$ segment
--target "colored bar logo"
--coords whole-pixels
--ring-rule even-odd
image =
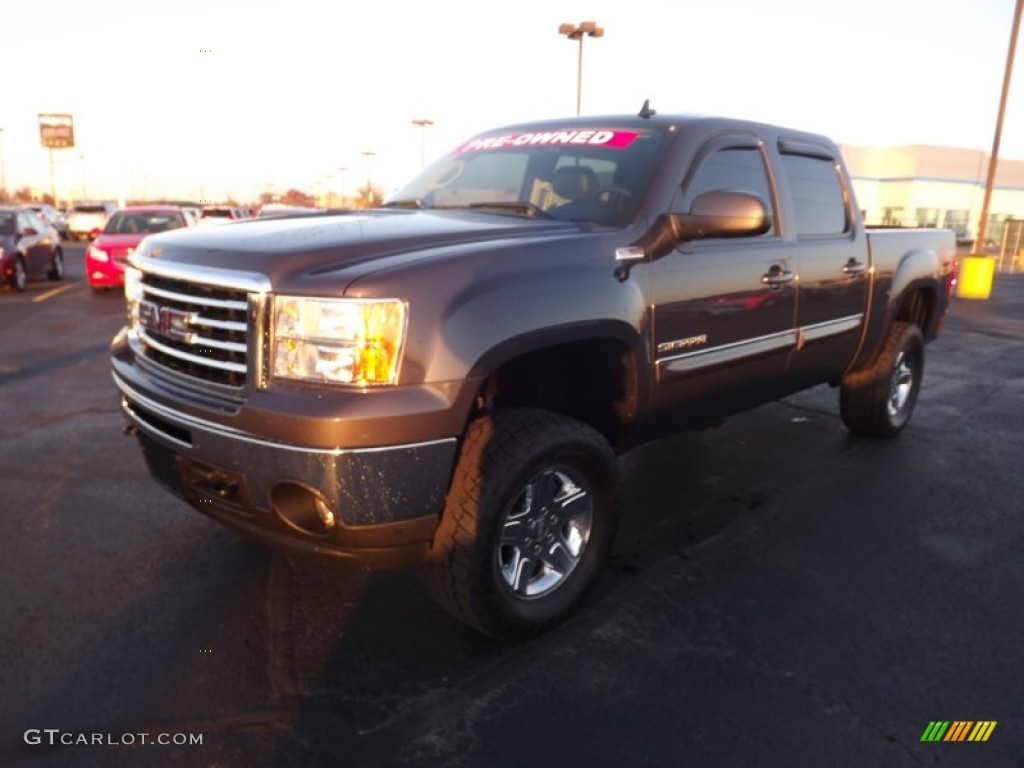
[[[921,742],[936,742],[940,741],[955,742],[969,741],[974,742],[988,741],[998,721],[930,721],[921,738]]]

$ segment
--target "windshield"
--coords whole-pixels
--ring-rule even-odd
[[[76,205],[74,208],[74,212],[78,213],[95,214],[106,214],[106,209],[101,205]]]
[[[179,214],[172,212],[126,212],[122,211],[114,214],[104,229],[104,234],[146,234],[162,232],[183,227],[185,223]]]
[[[480,135],[459,147],[422,172],[418,177],[389,197],[385,206],[444,209],[465,208],[615,226],[624,225],[635,219],[665,146],[665,135],[656,128],[638,130],[613,128],[583,129],[578,127],[561,130],[528,130]]]

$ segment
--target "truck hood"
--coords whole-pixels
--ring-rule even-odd
[[[137,253],[167,265],[180,264],[259,273],[268,276],[275,289],[315,276],[323,285],[323,278],[333,274],[336,280],[354,277],[366,269],[354,270],[350,276],[342,274],[353,267],[396,255],[411,255],[437,248],[467,244],[492,244],[496,241],[543,235],[568,235],[580,232],[580,225],[563,221],[528,219],[515,216],[464,211],[444,211],[370,210],[372,211],[247,220],[216,227],[194,227],[148,237]]]

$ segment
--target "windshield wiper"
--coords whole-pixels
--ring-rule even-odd
[[[505,212],[516,213],[528,216],[532,218],[554,218],[549,214],[538,206],[532,203],[523,201],[496,201],[494,202],[483,202],[471,203],[468,207],[471,209],[491,209]]]
[[[491,202],[477,202],[471,203],[466,206],[459,206],[473,210],[482,209],[523,215],[532,218],[538,218],[553,219],[554,217],[533,203],[522,201],[495,201]]]
[[[415,209],[417,210],[424,209],[425,205],[422,198],[406,198],[385,202],[380,206],[384,208],[394,208]]]

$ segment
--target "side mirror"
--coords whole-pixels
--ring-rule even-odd
[[[670,216],[673,233],[679,242],[701,239],[745,237],[761,235],[770,230],[773,222],[759,196],[745,192],[723,190],[704,193],[694,200],[689,214],[676,214]]]

